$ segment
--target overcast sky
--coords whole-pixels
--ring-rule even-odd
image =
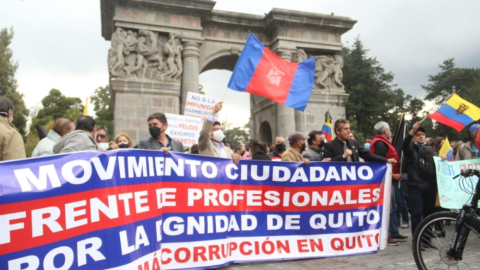
[[[218,0],[215,9],[257,14],[267,13],[274,7],[319,13],[330,14],[349,17],[358,21],[352,30],[343,35],[342,42],[350,44],[359,35],[366,49],[370,49],[369,56],[377,57],[385,69],[395,74],[395,82],[409,94],[422,98],[425,94],[420,85],[428,83],[428,76],[439,72],[438,65],[448,58],[454,58],[458,67],[475,68],[480,67],[480,35],[478,29],[480,22],[480,1],[476,0],[443,1],[439,0],[358,1],[336,0],[327,1],[319,0],[285,0],[269,1],[247,0],[238,1],[226,0]],[[84,100],[98,87],[108,84],[107,54],[110,44],[101,37],[100,1],[87,0],[0,0],[0,28],[14,26],[15,36],[11,47],[14,53],[13,58],[19,62],[19,68],[16,75],[19,85],[18,91],[24,93],[27,106],[37,106],[51,88],[57,88],[68,96],[76,96]],[[224,116],[237,125],[242,125],[249,117],[249,99],[247,94],[231,91],[227,94]],[[208,71],[200,75],[200,81],[208,94],[222,97],[231,73],[227,71]]]

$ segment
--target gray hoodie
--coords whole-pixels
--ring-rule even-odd
[[[90,133],[85,132],[82,130],[76,130],[69,133],[61,138],[54,146],[53,151],[55,154],[64,153],[69,153],[81,151],[98,150],[97,145],[94,139]]]

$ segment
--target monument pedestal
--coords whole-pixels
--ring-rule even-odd
[[[140,140],[149,138],[150,136],[148,129],[147,119],[150,114],[158,112],[176,114],[180,113],[180,83],[167,83],[147,81],[140,81],[137,79],[126,79],[112,78],[110,81],[112,101],[112,108],[114,108],[114,132],[115,136],[122,132],[127,133],[131,138],[135,146]]]

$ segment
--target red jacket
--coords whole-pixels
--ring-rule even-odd
[[[378,134],[377,134],[372,141],[370,145],[370,151],[374,154],[376,154],[376,150],[374,146],[377,141],[381,141],[385,143],[387,145],[388,149],[388,150],[385,157],[388,159],[392,158],[396,160],[397,161],[392,167],[392,173],[395,174],[399,174],[400,172],[400,166],[398,154],[395,148],[391,142],[383,136]]]

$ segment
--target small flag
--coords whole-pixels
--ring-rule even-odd
[[[480,119],[480,108],[469,102],[463,99],[455,93],[435,112],[427,117],[445,125],[449,126],[453,128],[459,132],[466,126],[479,119]]]
[[[87,116],[89,115],[88,110],[88,96],[86,99],[86,103],[85,103],[83,115],[86,116]]]
[[[439,156],[443,156],[444,154],[447,158],[447,161],[454,161],[455,159],[453,154],[453,150],[448,139],[448,135],[445,139],[443,144],[439,152]]]
[[[321,130],[325,135],[327,142],[331,141],[332,139],[332,118],[328,110],[327,111],[325,114],[325,118],[323,126]]]
[[[252,33],[248,39],[233,72],[228,84],[228,88],[238,91],[262,96],[270,99],[280,104],[303,111],[307,105],[313,87],[315,71],[315,58],[311,58],[307,60],[297,63],[290,62],[283,59],[264,46]]]

